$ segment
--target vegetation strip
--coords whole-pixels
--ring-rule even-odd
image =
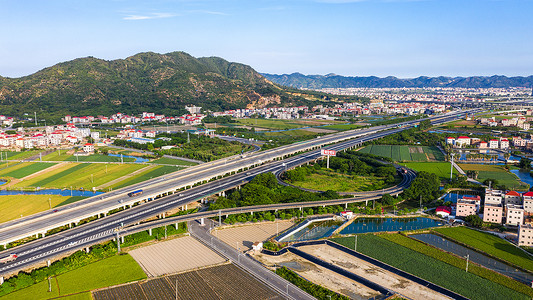
[[[276,269],[276,274],[287,280],[297,286],[301,289],[318,299],[347,299],[351,298],[336,293],[319,285],[313,283],[304,279],[294,272],[285,267],[280,268]]]
[[[466,265],[466,261],[464,259],[460,258],[453,254],[441,250],[414,239],[398,234],[382,234],[380,237],[405,247],[423,254],[434,258],[461,269],[465,269]],[[470,262],[469,268],[469,272],[497,283],[529,296],[533,297],[533,289],[526,285],[496,272]]]

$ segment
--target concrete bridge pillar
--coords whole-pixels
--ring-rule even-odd
[[[152,229],[151,228],[149,229],[148,230],[150,237],[152,234]]]
[[[47,266],[50,267],[51,263],[51,261],[49,260],[47,260]]]
[[[250,212],[253,217],[253,212],[254,211]]]
[[[189,209],[188,208],[187,203],[185,206],[185,210]]]
[[[121,236],[120,238],[121,240],[122,245],[124,242],[124,236]]]
[[[203,226],[205,225],[205,221],[204,218],[201,218],[200,221],[200,225]]]
[[[368,200],[365,200],[365,206],[368,206]]]
[[[85,250],[86,253],[89,253],[90,251],[90,247],[86,247]]]
[[[345,209],[347,209],[348,205],[348,203],[345,203]]]
[[[178,227],[178,223],[175,223],[175,228],[177,231]]]
[[[4,282],[4,277],[2,276],[0,276],[0,284],[1,286]]]

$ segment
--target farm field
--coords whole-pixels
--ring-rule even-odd
[[[276,137],[281,136],[292,137],[307,136],[311,136],[318,135],[316,134],[318,133],[305,130],[297,129],[299,130],[290,130],[278,132],[267,132],[263,134],[267,137]]]
[[[451,164],[448,162],[410,162],[400,164],[416,171],[424,171],[438,175],[441,180],[450,179],[450,172]],[[453,175],[458,174],[457,170],[453,169]]]
[[[264,241],[273,236],[291,227],[295,222],[288,220],[281,220],[283,221],[271,222],[263,222],[254,224],[239,226],[217,229],[217,237],[230,246],[237,249],[237,245],[241,251],[252,249],[252,244],[257,241]]]
[[[17,152],[13,151],[1,151],[0,152],[2,152],[2,159],[5,160],[7,154],[7,160],[23,160],[35,155],[42,151],[40,150],[30,150],[26,151]]]
[[[464,269],[457,268],[434,258],[430,257],[397,244],[375,235],[369,234],[358,236],[357,250],[362,253],[388,264],[422,278],[474,300],[479,299],[529,299],[530,297],[516,291],[470,273],[466,273]],[[332,240],[352,249],[355,246],[353,237],[333,238]]]
[[[268,119],[237,119],[237,123],[232,124],[237,124],[254,127],[258,127],[267,129],[272,130],[282,130],[298,128],[305,127],[320,126],[322,125],[344,123],[343,122],[326,120],[304,120],[300,119],[292,120]]]
[[[227,264],[219,266],[212,267],[149,280],[144,282],[139,282],[112,288],[99,290],[93,292],[93,299],[98,300],[125,299],[138,299],[142,300],[157,299],[180,299],[184,300],[197,299],[215,300],[220,299],[233,299],[237,300],[252,299],[269,299],[274,300],[283,299],[281,296],[268,288],[251,276],[240,269],[231,264]],[[178,286],[179,293],[176,294],[176,282]]]
[[[55,151],[44,156],[42,158],[43,161],[64,161],[69,159],[73,157],[73,155],[70,155],[66,154],[67,150],[63,150],[59,151]]]
[[[183,160],[170,158],[166,157],[164,157],[150,161],[150,163],[155,164],[177,165],[191,166],[196,165],[197,165],[197,163]]]
[[[487,179],[496,179],[499,185],[505,185],[508,189],[527,190],[530,186],[520,181],[520,180],[516,175],[505,170],[503,165],[494,165],[472,164],[457,164],[466,172],[470,170],[474,170],[479,172],[478,181],[482,182]]]
[[[327,170],[319,170],[321,171],[316,171],[306,177],[304,181],[295,181],[290,184],[304,188],[323,191],[330,190],[338,192],[353,192],[377,190],[389,187],[384,181],[383,178],[374,176],[362,176],[341,174]]]
[[[70,163],[46,173],[40,174],[28,180],[17,183],[13,187],[28,187],[26,186],[53,188],[72,188],[76,189],[81,188],[88,190],[131,173],[147,166],[140,164],[108,164]]]
[[[50,209],[50,203],[53,208],[60,205],[71,198],[70,196],[50,195],[2,195],[0,198],[0,223],[5,222],[19,218],[22,216],[26,216]]]
[[[53,282],[52,287],[52,292],[48,292],[48,282],[44,281],[21,290],[6,295],[0,298],[1,300],[36,299],[48,299],[66,295],[88,291],[100,288],[143,279],[146,277],[141,268],[130,255],[117,255],[68,272],[52,278]]]
[[[419,161],[423,162],[430,161],[444,161],[444,156],[440,150],[436,147],[420,146],[394,145],[370,145],[363,148],[359,151],[363,153],[370,153],[376,155],[388,157],[392,158],[395,161],[401,162],[414,161]]]
[[[121,162],[120,157],[117,157],[100,154],[93,154],[86,156],[77,156],[66,154],[67,150],[62,150],[60,155],[59,151],[55,151],[49,154],[42,157],[42,161],[59,161],[82,162]],[[123,162],[134,162],[135,158],[123,157]]]
[[[133,176],[123,181],[117,183],[111,186],[114,189],[116,189],[128,186],[137,183],[153,178],[165,175],[170,173],[175,172],[181,169],[180,167],[166,166],[157,166],[154,168],[149,170]],[[139,165],[143,167],[143,165]]]
[[[155,277],[208,266],[225,262],[224,258],[220,256],[192,237],[186,236],[140,248],[128,252],[140,265],[149,277]]]
[[[533,271],[533,261],[530,256],[529,256],[506,241],[500,238],[490,234],[481,232],[464,227],[455,227],[451,228],[443,228],[435,229],[435,231],[444,235],[452,239],[468,245],[481,251],[516,265],[520,266],[526,270]]]
[[[26,163],[13,164],[8,167],[4,169],[0,170],[0,176],[12,177],[19,179],[40,171],[50,167],[54,165],[53,163],[46,163],[40,162],[34,163],[24,162]]]
[[[334,124],[336,125],[331,125],[323,126],[323,128],[328,129],[332,129],[341,131],[344,130],[348,130],[355,129],[363,127],[363,126],[355,124]]]

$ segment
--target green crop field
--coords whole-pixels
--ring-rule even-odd
[[[48,281],[44,281],[21,290],[11,293],[0,298],[1,300],[36,299],[48,299],[92,290],[104,287],[116,285],[146,278],[146,276],[141,268],[130,255],[116,255],[57,276],[53,278],[52,292],[48,292]]]
[[[430,161],[444,161],[444,156],[440,150],[436,147],[420,146],[394,145],[369,145],[358,151],[365,153],[369,153],[381,156],[389,157],[396,161],[402,161],[406,162],[411,161],[419,161],[423,162]]]
[[[419,241],[397,233],[395,234],[382,234],[380,237],[415,251],[434,258],[461,269],[465,269],[467,264],[466,259],[462,258],[450,253],[445,252],[438,248],[426,244]],[[533,289],[526,285],[494,271],[485,268],[476,264],[469,264],[469,272],[497,283],[512,289],[516,291],[533,297]]]
[[[121,158],[119,157],[110,156],[98,154],[91,154],[93,155],[85,156],[72,156],[66,159],[66,161],[78,162],[121,162]],[[123,157],[122,161],[125,162],[134,162],[135,158]]]
[[[64,150],[60,150],[62,151],[55,151],[44,156],[42,158],[43,161],[64,161],[69,159],[73,157],[73,155],[67,155],[66,152],[68,151]]]
[[[8,151],[2,151],[2,159],[6,160],[5,159],[7,153],[7,159],[10,160],[23,160],[35,155],[42,151],[39,150],[29,150],[25,151],[18,152]]]
[[[260,119],[239,119],[238,122],[239,124],[248,126],[264,128],[276,130],[292,129],[293,128],[306,127],[306,125],[296,124],[298,123],[287,120]]]
[[[284,136],[291,137],[308,136],[312,136],[317,135],[317,133],[305,130],[286,130],[288,131],[274,132],[266,132],[263,134],[267,137],[273,137]]]
[[[450,172],[451,164],[448,162],[411,162],[409,163],[402,163],[401,165],[405,166],[408,168],[418,171],[424,171],[438,175],[441,180],[450,179]],[[453,174],[458,174],[458,172],[453,168]]]
[[[348,130],[360,128],[362,127],[361,125],[351,124],[336,124],[334,125],[329,125],[321,127],[322,128],[326,129],[343,130]]]
[[[533,271],[533,259],[521,250],[512,245],[506,241],[496,236],[486,233],[481,232],[464,227],[455,227],[451,228],[441,228],[434,230],[452,239],[468,245],[472,247],[504,260],[528,270]]]
[[[26,216],[50,209],[50,201],[52,208],[60,205],[71,198],[70,196],[48,195],[2,195],[0,198],[0,223],[19,218],[22,216]],[[78,196],[76,200],[80,200]]]
[[[178,165],[189,166],[197,165],[197,163],[183,160],[170,158],[164,157],[150,161],[150,163],[155,164]]]
[[[483,181],[487,179],[496,179],[500,185],[504,185],[510,189],[525,190],[529,189],[529,185],[522,182],[520,180],[515,174],[511,173],[504,169],[504,166],[500,165],[494,165],[472,164],[458,164],[465,172],[471,170],[475,170],[479,172],[478,177],[478,181]]]
[[[0,176],[4,176],[11,177],[19,179],[48,168],[54,165],[53,163],[43,163],[40,162],[36,163],[22,163],[6,169],[0,171]]]
[[[528,296],[479,276],[467,272],[463,269],[458,268],[439,260],[399,245],[378,236],[369,234],[358,236],[357,251],[412,274],[422,278],[472,299],[531,299]],[[333,238],[333,241],[344,245],[352,249],[354,248],[354,237]]]
[[[131,177],[114,185],[110,186],[114,189],[117,189],[141,182],[146,180],[164,175],[180,170],[182,168],[170,166],[158,166],[154,168],[141,173]]]
[[[145,167],[147,165],[139,164],[89,164],[91,163],[78,164],[74,163],[59,167],[51,172],[44,173],[29,180],[20,182],[13,186],[16,187],[37,186],[51,188],[68,188],[72,187],[74,189],[83,188],[87,190],[97,187],[110,181],[125,176]]]

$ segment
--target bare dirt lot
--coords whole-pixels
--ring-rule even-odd
[[[382,294],[357,282],[335,273],[327,269],[312,263],[292,253],[289,252],[280,256],[270,256],[259,253],[254,255],[255,258],[267,265],[274,266],[274,265],[287,267],[297,273],[304,278],[314,283],[322,286],[326,288],[354,299],[367,299],[379,296]]]
[[[314,245],[312,246],[305,246],[297,248],[303,251],[315,256],[327,262],[332,263],[351,272],[374,282],[382,286],[401,294],[406,297],[413,299],[451,299],[443,295],[414,282],[380,268],[374,265],[354,257],[342,251],[326,245]]]
[[[227,244],[236,249],[240,249],[241,251],[245,251],[251,249],[254,242],[259,241],[264,241],[277,234],[277,232],[281,232],[295,224],[291,221],[285,220],[287,221],[269,222],[265,222],[253,224],[239,225],[232,227],[228,227],[217,230],[212,234],[217,235],[219,239],[223,241]]]
[[[187,236],[159,243],[130,251],[129,253],[139,264],[149,277],[154,277],[212,265],[225,262],[226,260],[195,239]]]
[[[243,299],[274,300],[283,299],[282,297],[267,287],[245,272],[231,264],[220,265],[199,270],[182,273],[120,286],[103,289],[93,292],[93,298],[97,300],[126,299],[137,299],[141,300],[156,299],[178,299],[182,300],[199,299],[205,300],[232,299],[238,300]]]

